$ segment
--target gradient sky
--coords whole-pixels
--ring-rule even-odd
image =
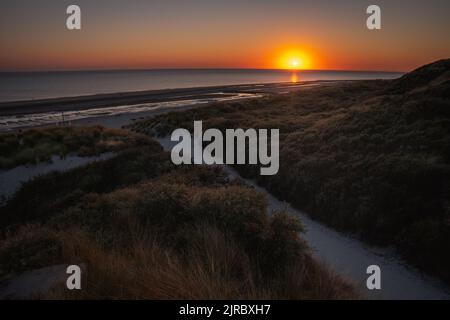
[[[335,1],[267,0],[108,0],[54,0],[2,0],[0,6],[0,71],[30,70],[116,69],[159,68],[276,68],[278,59],[285,51],[294,50],[302,52],[310,59],[309,68],[318,69],[376,70],[406,71],[438,59],[450,57],[450,0],[405,0],[383,1],[348,0]],[[69,4],[78,4],[82,10],[82,31],[68,31],[64,25],[67,17],[65,10]],[[366,7],[371,4],[378,4],[382,9],[382,31],[369,31],[366,27]]]

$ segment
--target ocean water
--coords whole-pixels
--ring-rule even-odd
[[[226,85],[251,84],[300,81],[331,80],[390,79],[400,77],[402,73],[384,72],[320,71],[299,71],[295,73],[287,70],[260,70],[238,69],[168,69],[164,70],[105,71],[82,71],[60,72],[38,72],[0,73],[0,102],[62,97],[67,97],[96,94],[135,91],[196,87]]]

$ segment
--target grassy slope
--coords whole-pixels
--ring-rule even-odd
[[[255,178],[274,194],[309,212],[313,217],[339,229],[353,233],[370,242],[385,245],[394,244],[407,259],[422,268],[450,282],[450,196],[450,60],[444,60],[421,68],[395,81],[375,81],[341,84],[332,87],[310,88],[292,94],[242,102],[216,104],[214,107],[164,115],[135,125],[134,130],[154,134],[166,134],[179,127],[192,128],[192,119],[203,120],[205,128],[280,128],[280,173],[271,177],[260,177],[257,167],[236,167],[245,176]]]
[[[169,157],[156,142],[145,136],[128,134],[125,140],[126,147],[117,150],[117,157],[63,173],[48,174],[25,184],[0,212],[0,279],[9,274],[62,263],[87,265],[87,275],[82,292],[70,293],[63,288],[56,288],[43,298],[97,299],[101,298],[174,299],[284,298],[288,299],[311,298],[357,298],[357,294],[351,285],[312,259],[305,244],[299,237],[301,226],[298,221],[280,211],[269,217],[266,213],[266,198],[238,182],[230,182],[219,168],[191,167],[176,167],[171,164]],[[55,132],[51,129],[40,131],[43,135],[52,136]]]
[[[91,156],[98,155],[105,152],[114,152],[127,147],[126,144],[133,143],[127,131],[121,130],[98,127],[55,127],[43,129],[32,129],[17,133],[0,134],[0,169],[5,169],[14,167],[21,165],[33,164],[44,161],[49,161],[54,154],[63,157],[69,154],[75,154],[81,156]]]

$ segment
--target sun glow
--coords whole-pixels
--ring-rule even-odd
[[[296,50],[288,50],[279,56],[277,64],[277,68],[281,69],[294,70],[298,70],[307,69],[311,68],[311,58],[306,53]]]

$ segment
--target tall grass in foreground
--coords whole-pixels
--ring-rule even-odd
[[[192,300],[201,299],[354,299],[358,297],[353,288],[340,277],[307,256],[291,265],[286,273],[270,280],[257,280],[262,275],[254,274],[248,255],[216,229],[202,227],[198,232],[204,234],[196,248],[191,250],[186,257],[182,258],[176,253],[150,239],[140,241],[134,244],[123,253],[106,251],[94,243],[80,230],[62,235],[61,239],[65,248],[63,253],[65,261],[82,261],[88,270],[83,279],[84,286],[82,291],[69,291],[61,286],[38,298],[51,299],[186,299]]]
[[[81,291],[69,292],[63,284],[35,298],[50,299],[326,299],[353,299],[359,297],[353,285],[313,259],[307,246],[300,237],[302,227],[298,219],[283,212],[268,214],[266,197],[239,181],[230,181],[219,167],[176,167],[170,163],[169,156],[151,138],[139,136],[139,143],[131,143],[127,149],[119,150],[116,157],[67,172],[48,174],[25,184],[5,206],[0,208],[0,279],[31,270],[61,264],[76,264],[84,266]]]

